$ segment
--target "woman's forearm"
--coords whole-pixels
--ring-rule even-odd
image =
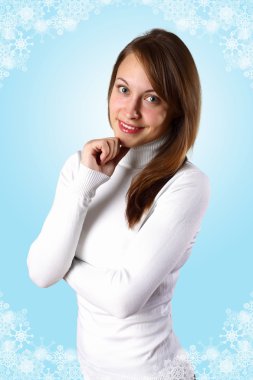
[[[35,284],[41,287],[47,287],[62,279],[70,267],[73,260],[83,224],[90,203],[95,195],[97,187],[109,179],[107,175],[97,172],[86,167],[80,163],[80,152],[77,152],[67,160],[61,171],[57,186],[55,197],[50,211],[37,238],[32,244],[28,254],[27,263],[30,277]]]

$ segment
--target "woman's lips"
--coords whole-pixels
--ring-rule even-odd
[[[144,127],[138,127],[130,125],[119,120],[118,122],[120,130],[125,133],[131,134],[135,134],[140,132],[143,128]]]

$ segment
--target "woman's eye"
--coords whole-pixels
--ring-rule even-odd
[[[159,99],[157,96],[151,95],[146,98],[150,103],[156,103],[160,100]]]
[[[128,89],[124,86],[120,86],[118,87],[119,91],[119,92],[123,93],[127,93],[128,91]]]

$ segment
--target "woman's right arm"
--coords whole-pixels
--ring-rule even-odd
[[[80,152],[77,152],[68,159],[62,169],[58,181],[54,200],[52,206],[48,215],[37,238],[32,244],[29,251],[27,260],[29,275],[33,282],[40,287],[47,287],[62,279],[70,267],[73,260],[80,235],[82,226],[90,203],[95,194],[96,188],[110,178],[106,175],[86,167],[80,163]]]
[[[62,169],[59,177],[53,204],[38,236],[31,246],[28,254],[27,263],[30,277],[35,284],[40,287],[48,287],[63,278],[68,271],[75,255],[76,249],[85,217],[90,203],[95,195],[96,190],[100,185],[109,180],[116,166],[119,161],[127,151],[119,146],[117,139],[112,138],[100,140],[93,140],[85,145],[82,152],[80,151],[69,157]]]

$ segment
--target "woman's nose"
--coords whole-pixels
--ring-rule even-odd
[[[140,116],[140,105],[138,99],[129,99],[127,104],[126,105],[126,117],[129,119],[138,119]]]

